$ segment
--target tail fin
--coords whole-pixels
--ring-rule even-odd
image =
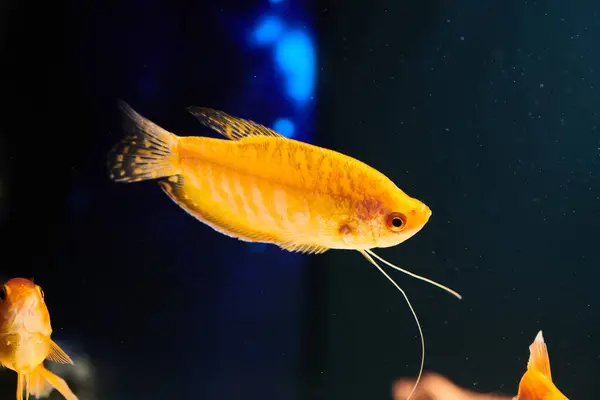
[[[25,391],[25,400],[29,400],[30,395],[36,396],[38,399],[48,397],[54,388],[67,400],[78,400],[78,398],[71,390],[66,382],[61,378],[48,370],[42,365],[41,365],[28,374],[18,374],[17,396],[17,400],[23,400],[23,391]]]
[[[166,177],[178,174],[178,137],[143,117],[124,102],[120,101],[118,106],[125,116],[124,127],[129,135],[115,145],[108,155],[108,168],[110,177],[113,181],[129,183]]]

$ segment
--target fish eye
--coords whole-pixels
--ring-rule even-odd
[[[403,230],[406,223],[406,218],[403,214],[399,213],[391,213],[387,218],[386,223],[389,229],[395,232],[399,232],[399,231]]]
[[[45,296],[44,292],[42,288],[38,286],[38,289],[40,294],[43,300],[45,297]]]
[[[7,295],[6,290],[4,285],[3,285],[1,286],[0,287],[0,302],[3,302],[5,300],[6,296]]]

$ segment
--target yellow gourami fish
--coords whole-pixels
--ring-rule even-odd
[[[395,285],[405,298],[417,323],[422,343],[421,372],[424,364],[424,339],[418,319],[405,293],[377,263],[376,259],[391,267],[444,289],[460,298],[457,293],[439,284],[395,266],[375,254],[372,249],[394,246],[407,240],[421,230],[432,214],[428,206],[406,194],[381,172],[353,158],[331,150],[287,138],[273,130],[252,121],[234,117],[220,111],[198,107],[187,108],[202,124],[214,130],[229,140],[206,137],[179,137],[141,116],[124,102],[119,102],[124,115],[127,136],[112,149],[108,157],[108,167],[111,179],[118,182],[135,182],[157,178],[161,188],[175,203],[203,223],[224,234],[244,241],[271,243],[290,251],[319,254],[329,249],[357,250]]]
[[[530,356],[527,369],[520,382],[519,386],[518,395],[512,400],[569,400],[554,384],[552,380],[549,357],[546,345],[543,338],[542,331],[540,331],[533,342],[530,347]]]
[[[31,394],[38,398],[47,397],[55,387],[67,400],[78,400],[77,396],[73,393],[65,381],[44,367],[43,361],[47,359],[56,362],[66,364],[74,364],[70,358],[51,338],[52,330],[49,313],[44,300],[44,293],[40,286],[27,279],[21,278],[13,278],[0,287],[0,365],[14,370],[18,375],[16,400],[23,400],[23,391],[25,391],[27,400]]]

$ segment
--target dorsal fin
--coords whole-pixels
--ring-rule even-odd
[[[281,137],[285,137],[271,129],[252,121],[234,117],[224,112],[208,108],[190,106],[185,108],[204,125],[214,130],[229,139],[234,140],[238,140],[250,136],[260,136]]]
[[[550,381],[552,381],[551,374],[549,357],[546,345],[543,338],[542,331],[539,331],[533,343],[529,346],[530,352],[530,356],[528,364],[528,369],[532,369],[536,370],[546,377]]]

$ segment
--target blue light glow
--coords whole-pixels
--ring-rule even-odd
[[[277,132],[289,138],[294,136],[295,129],[295,125],[294,124],[291,120],[284,118],[278,118],[273,124],[272,128]]]
[[[276,41],[283,32],[285,27],[284,22],[280,18],[273,16],[266,16],[260,20],[255,29],[253,33],[253,39],[256,44],[262,45],[266,45],[271,44]]]
[[[268,1],[272,4],[278,4],[283,2],[283,0],[270,0]]]
[[[310,99],[313,93],[315,74],[315,50],[311,39],[305,32],[298,30],[284,33],[286,34],[277,42],[275,50],[275,60],[286,77],[286,87],[288,96],[299,103],[303,103]]]

